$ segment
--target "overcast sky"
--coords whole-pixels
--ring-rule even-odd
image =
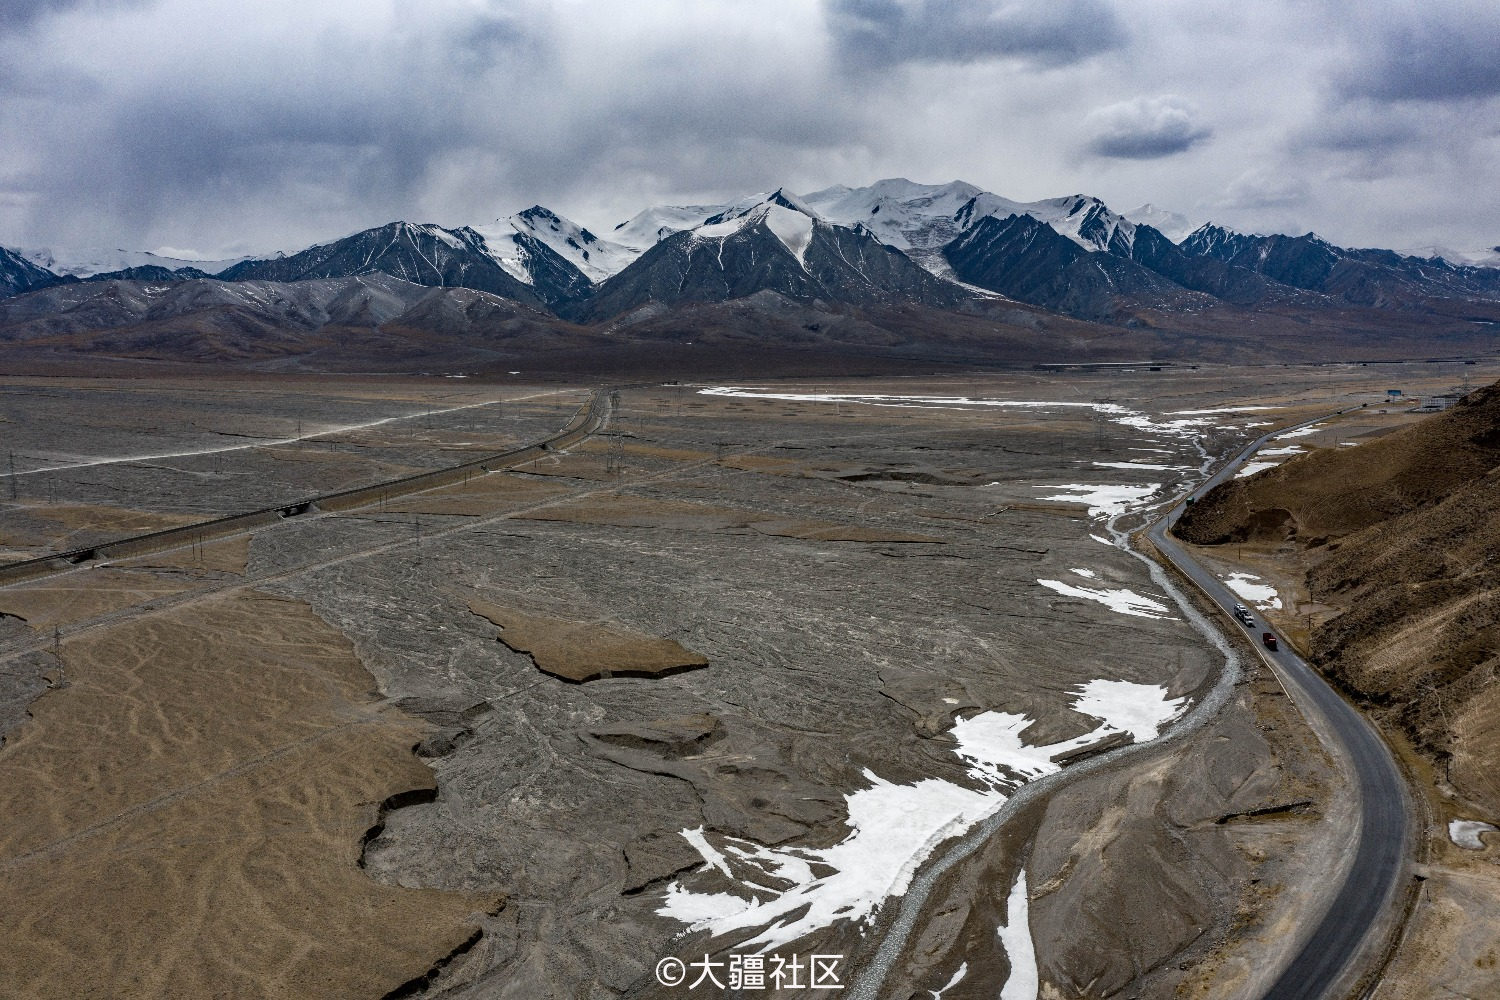
[[[1235,0],[397,0],[6,0],[0,22],[0,245],[118,247],[220,256],[301,247],[393,220],[481,224],[539,202],[604,234],[646,204],[714,202],[783,185],[796,193],[896,176],[933,184],[959,178],[1016,200],[1089,192],[1122,212],[1146,202],[1250,231],[1317,232],[1343,245],[1485,247],[1500,243],[1500,8],[1493,0]]]

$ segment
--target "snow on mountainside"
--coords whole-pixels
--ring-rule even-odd
[[[0,298],[21,294],[73,279],[60,277],[49,270],[34,263],[21,253],[0,246]]]
[[[531,283],[520,280],[502,266],[480,233],[465,227],[451,230],[432,224],[414,224],[401,221],[355,233],[341,239],[277,258],[245,261],[220,273],[230,281],[257,280],[291,282],[313,279],[346,277],[380,272],[423,286],[459,286],[485,291],[531,305],[542,305],[550,293],[541,282]],[[565,282],[582,280],[575,270],[538,243],[532,252],[559,273]]]
[[[1195,230],[1178,244],[1184,252],[1194,256],[1209,256],[1227,260],[1259,240],[1258,236],[1243,234],[1209,222]]]
[[[1422,247],[1397,250],[1400,255],[1430,260],[1441,260],[1456,267],[1475,267],[1500,268],[1500,245],[1484,250],[1457,250],[1442,246],[1430,245]]]
[[[862,226],[881,242],[902,250],[933,273],[951,278],[951,271],[940,249],[967,228],[957,221],[958,214],[971,199],[982,193],[978,187],[959,181],[941,185],[917,184],[902,178],[883,180],[864,188],[833,187],[804,196],[803,202],[828,221],[848,227]]]
[[[1157,230],[1174,243],[1180,243],[1198,227],[1182,214],[1158,207],[1150,203],[1146,203],[1133,210],[1123,214],[1126,219],[1138,225],[1148,225]]]
[[[1079,195],[1020,203],[957,180],[943,185],[921,185],[902,178],[881,180],[866,188],[833,187],[805,196],[804,201],[829,221],[846,226],[862,224],[880,240],[905,251],[935,273],[947,277],[952,276],[940,249],[987,216],[1003,219],[1012,215],[1031,215],[1087,250],[1106,250],[1128,256],[1136,226],[1095,198]]]
[[[778,190],[755,201],[746,199],[710,216],[689,229],[674,232],[646,250],[631,265],[601,285],[589,301],[568,308],[564,315],[585,320],[607,319],[648,304],[715,303],[771,292],[784,300],[872,306],[914,303],[951,310],[970,296],[950,282],[940,280],[897,249],[884,244],[862,225],[847,227],[821,220],[801,199]]]
[[[628,220],[617,225],[610,238],[631,253],[638,256],[662,240],[676,233],[696,228],[710,218],[733,209],[736,205],[656,206],[644,210]],[[765,195],[756,195],[741,206],[746,207],[762,200]]]
[[[880,242],[900,250],[937,276],[953,280],[952,270],[941,249],[986,216],[1032,215],[1088,251],[1102,250],[1128,257],[1134,240],[1136,225],[1095,198],[1079,195],[1028,202],[1013,201],[959,180],[939,185],[919,184],[903,178],[890,178],[857,189],[841,185],[799,196],[782,189],[769,193],[757,193],[720,205],[654,206],[615,226],[607,238],[588,245],[589,260],[581,260],[580,249],[566,244],[569,236],[580,243],[573,223],[566,223],[558,230],[532,224],[528,229],[597,283],[619,272],[643,253],[675,234],[740,219],[768,203],[814,219],[849,228],[860,227]],[[528,230],[513,217],[480,230],[503,257],[510,272],[520,278],[521,265],[504,248],[508,226]]]
[[[803,269],[807,268],[806,253],[811,241],[815,219],[805,211],[787,207],[795,202],[777,192],[758,204],[744,209],[737,208],[713,217],[708,221],[692,230],[692,239],[721,241],[762,223],[796,258]]]
[[[627,266],[638,254],[615,242],[599,238],[587,229],[541,206],[534,206],[524,211],[498,220],[488,226],[476,227],[498,263],[515,277],[529,284],[534,283],[534,278],[528,265],[527,236],[537,241],[577,269],[591,282],[598,283]]]
[[[168,257],[145,251],[94,248],[74,249],[46,247],[20,250],[19,253],[38,266],[60,275],[68,275],[81,278],[139,267],[160,267],[165,269],[194,268],[209,274],[216,274],[251,257],[241,257],[217,260],[184,259]]]
[[[620,248],[620,253],[612,261],[614,268],[610,273],[616,273],[655,245],[677,233],[743,219],[758,208],[769,203],[793,212],[817,218],[819,213],[797,196],[779,189],[774,192],[752,194],[726,204],[682,206],[653,206],[642,211],[630,219],[615,226],[610,237],[612,245]]]

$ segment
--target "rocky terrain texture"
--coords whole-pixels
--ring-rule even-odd
[[[927,784],[959,797],[983,791],[955,750],[954,725],[994,710],[1025,716],[1025,745],[1071,740],[1100,723],[1074,707],[1079,686],[1104,677],[1194,698],[1223,662],[1174,610],[1130,615],[1111,604],[1121,592],[1164,602],[1141,563],[1103,538],[1105,515],[1065,484],[1162,494],[1268,414],[1221,410],[1247,401],[1238,374],[1144,372],[778,385],[740,397],[675,384],[625,388],[608,434],[525,466],[359,510],[294,517],[237,538],[0,588],[0,786],[27,818],[0,863],[7,899],[76,900],[51,930],[38,907],[10,907],[3,930],[30,945],[14,961],[32,996],[140,995],[166,982],[185,994],[382,996],[396,989],[464,997],[673,996],[652,975],[659,957],[728,957],[751,932],[715,935],[665,911],[674,887],[710,888],[720,876],[688,834],[720,849],[735,879],[786,892],[789,874],[767,858],[818,856],[868,830],[880,844],[900,835],[904,821],[871,822],[851,808],[851,794]],[[1037,976],[1052,996],[1255,996],[1256,977],[1318,901],[1319,872],[1337,868],[1339,800],[1320,756],[1265,676],[1250,676],[1204,728],[1066,782],[937,879],[881,995],[928,995],[962,975],[947,997],[994,995],[1035,943]],[[74,496],[72,530],[91,530],[90,513],[217,510],[276,486],[371,475],[376,461],[413,468],[567,419],[581,394],[508,384],[504,409],[482,404],[493,387],[433,381],[310,385],[303,379],[193,385],[25,380],[27,403],[2,412],[28,453],[192,451],[218,422],[288,434],[297,414],[347,426],[334,450],[305,441],[78,467],[0,506],[0,529]],[[838,952],[863,969],[894,915],[893,901],[867,925],[835,918],[782,950]],[[708,662],[690,671],[570,681],[541,671],[537,654],[593,669],[623,654],[675,659],[680,648]],[[1277,371],[1274,418],[1292,420],[1326,405],[1327,375]],[[173,449],[145,449],[156,408],[187,428]],[[1133,739],[1117,732],[1059,755],[1066,768]],[[121,926],[92,916],[107,885],[121,885]],[[210,946],[226,961],[190,965],[182,956]],[[962,406],[969,397],[1033,405]],[[77,428],[46,414],[86,413]],[[1369,385],[1358,367],[1337,377]]]

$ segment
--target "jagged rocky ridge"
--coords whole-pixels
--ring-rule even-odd
[[[42,267],[37,261],[52,258],[0,249],[0,298],[66,285],[115,280],[146,285],[197,281],[290,283],[385,274],[419,286],[478,290],[566,320],[600,324],[652,305],[658,308],[729,301],[766,293],[824,308],[908,305],[941,310],[963,309],[990,294],[1089,321],[1136,326],[1164,313],[1188,314],[1212,308],[1431,310],[1488,323],[1500,317],[1500,269],[1452,264],[1443,259],[1337,247],[1315,236],[1250,236],[1207,224],[1176,244],[1153,226],[1118,215],[1097,199],[1081,194],[1025,204],[961,183],[920,185],[895,178],[863,188],[834,187],[800,197],[781,190],[725,205],[649,208],[603,238],[541,206],[478,228],[395,222],[288,255],[215,264],[213,270],[152,262],[150,255],[113,252],[117,262],[148,261],[112,271]],[[1150,206],[1141,206],[1139,218],[1182,221]],[[65,297],[58,304],[75,310],[79,301]],[[1469,317],[1463,303],[1481,304]]]

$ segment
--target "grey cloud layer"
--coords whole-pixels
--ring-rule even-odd
[[[1359,51],[1337,81],[1341,96],[1379,100],[1439,102],[1455,99],[1488,98],[1500,95],[1500,57],[1495,49],[1500,40],[1500,6],[1486,2],[1439,2],[1428,5],[1391,5],[1382,12],[1377,7],[1368,24],[1355,25],[1359,40]]]
[[[827,0],[825,8],[831,33],[841,54],[857,66],[878,69],[905,62],[968,62],[999,57],[1013,57],[1047,65],[1070,64],[1122,45],[1125,38],[1113,10],[1098,0],[1001,0]]]
[[[1500,82],[1481,42],[1500,28],[1500,15],[1479,4],[1371,2],[1359,20],[1329,20],[1340,4],[1270,0],[1252,7],[1173,0],[825,0],[820,7],[797,0],[637,0],[628,5],[590,0],[434,0],[421,4],[203,0],[23,2],[0,35],[0,243],[195,247],[207,254],[292,248],[398,218],[454,224],[483,222],[538,201],[603,230],[645,204],[724,198],[786,184],[795,190],[899,175],[939,182],[959,177],[1019,199],[1088,190],[1123,208],[1147,200],[1244,228],[1301,225],[1353,243],[1441,240],[1491,246],[1498,237],[1494,130],[1456,124],[1495,121]]]
[[[1190,103],[1179,97],[1140,98],[1099,109],[1089,116],[1088,124],[1095,133],[1088,143],[1089,151],[1099,156],[1135,159],[1155,159],[1183,152],[1210,136],[1213,130],[1200,121],[1197,113]]]

